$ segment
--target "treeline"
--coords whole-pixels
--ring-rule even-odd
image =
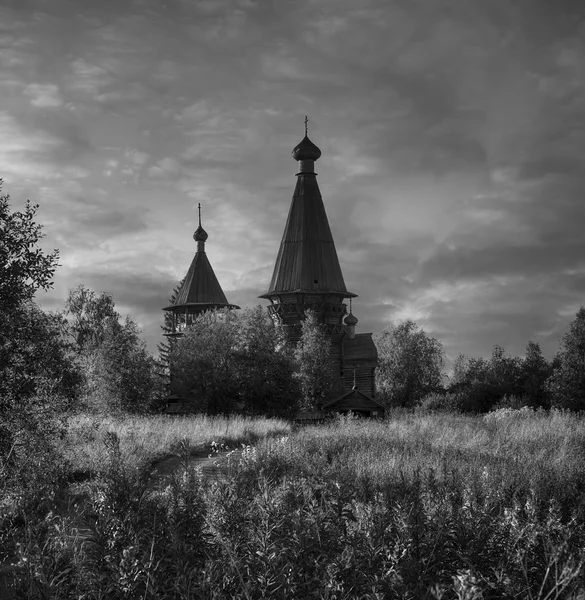
[[[259,306],[241,311],[224,310],[207,312],[199,316],[180,338],[167,343],[164,350],[172,394],[188,401],[193,412],[204,412],[210,414],[224,414],[236,412],[243,414],[291,417],[299,410],[318,410],[335,393],[339,392],[338,380],[328,359],[330,343],[315,314],[308,313],[302,325],[301,338],[295,348],[287,343],[283,328],[274,325],[265,308]]]
[[[379,366],[377,370],[377,388],[386,403],[392,406],[416,407],[421,406],[430,409],[443,409],[478,413],[487,412],[495,408],[519,408],[523,406],[567,409],[576,411],[585,410],[585,308],[581,307],[561,341],[559,350],[550,362],[545,358],[538,343],[530,340],[523,357],[507,355],[503,347],[495,345],[489,359],[472,357],[460,353],[455,359],[450,377],[444,372],[445,358],[444,348],[438,340],[429,336],[412,321],[406,321],[381,333],[376,340],[379,353]]]

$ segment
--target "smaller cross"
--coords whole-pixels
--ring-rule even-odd
[[[199,222],[199,226],[201,227],[201,205],[202,204],[198,203]]]
[[[305,129],[305,136],[307,136],[308,132],[308,117],[309,116],[305,115],[304,123]]]

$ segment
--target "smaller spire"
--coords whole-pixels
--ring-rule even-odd
[[[309,136],[308,135],[308,117],[306,114],[305,116],[304,124],[305,128],[305,137]]]
[[[350,309],[349,314],[345,317],[344,321],[349,339],[355,339],[355,328],[359,320],[352,314],[352,301],[350,297]]]
[[[194,233],[193,237],[196,242],[198,242],[198,251],[204,251],[204,242],[208,239],[208,235],[206,231],[202,228],[201,221],[201,205],[202,204],[198,203],[199,221],[199,225],[197,229]]]

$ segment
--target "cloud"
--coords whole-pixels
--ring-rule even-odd
[[[8,183],[35,180],[51,179],[55,177],[54,166],[49,157],[62,148],[62,141],[44,132],[24,127],[10,114],[6,111],[0,111],[0,138],[2,142],[0,146],[0,163],[2,170],[2,177]]]
[[[148,170],[148,174],[150,177],[161,178],[174,178],[181,170],[181,164],[176,159],[169,157],[165,157],[152,166]]]
[[[33,83],[26,86],[24,90],[24,94],[30,97],[32,105],[39,108],[57,108],[63,106],[63,101],[58,86],[51,84],[43,84]]]

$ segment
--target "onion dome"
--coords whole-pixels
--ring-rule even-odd
[[[194,240],[198,242],[204,242],[208,239],[208,235],[206,231],[203,229],[201,225],[199,225],[193,236]]]
[[[355,327],[356,324],[357,326],[358,320],[351,312],[346,316],[344,321],[347,326],[351,326]]]
[[[201,205],[199,202],[198,206],[199,220],[199,224],[197,229],[194,233],[193,237],[196,242],[204,242],[208,239],[208,235],[206,231],[202,228],[201,221]],[[200,251],[204,249],[203,245],[199,246]]]
[[[305,135],[302,141],[293,149],[292,154],[293,158],[298,161],[307,160],[318,160],[321,155],[321,150]]]

